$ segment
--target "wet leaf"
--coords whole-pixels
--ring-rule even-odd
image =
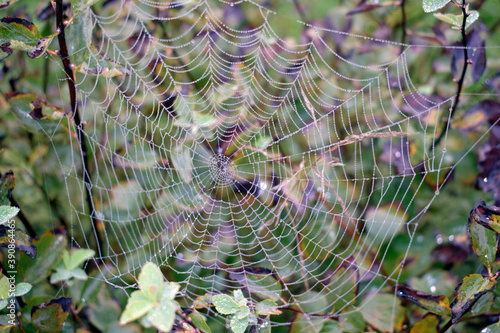
[[[8,248],[9,244],[13,244],[16,248],[22,251],[27,255],[34,259],[37,254],[37,248],[32,244],[31,239],[26,233],[19,229],[14,229],[12,233],[12,228],[0,225],[0,247]],[[0,208],[0,215],[1,213],[1,207]]]
[[[234,315],[233,315],[230,320],[230,324],[231,330],[235,333],[244,333],[249,323],[249,319],[248,316],[246,316],[242,318],[238,318],[238,316]]]
[[[177,310],[177,306],[174,302],[168,301],[162,301],[161,303],[149,311],[147,318],[150,323],[156,328],[160,331],[165,332],[170,332],[174,323],[175,313]]]
[[[500,333],[500,320],[499,322],[492,324],[488,326],[482,330],[481,329],[481,333]]]
[[[424,12],[428,13],[431,12],[435,11],[441,8],[442,8],[452,0],[423,0],[423,4],[422,5]]]
[[[447,14],[437,13],[432,14],[438,19],[447,23],[451,24],[453,29],[461,29],[463,22],[463,14],[457,15],[452,14],[448,13]],[[479,12],[475,11],[476,10],[466,11],[469,15],[466,20],[466,26],[465,24],[466,31],[479,17]]]
[[[89,8],[94,4],[100,0],[71,0],[71,8],[73,17],[77,16],[78,15],[85,10]]]
[[[495,206],[486,206],[486,203],[482,200],[480,200],[471,211],[470,220],[475,222],[485,227],[498,233],[500,233],[500,208]]]
[[[458,290],[456,298],[451,304],[452,320],[455,324],[458,320],[469,308],[476,300],[487,292],[495,288],[497,282],[495,278],[491,277],[484,277],[479,274],[472,274],[465,277]]]
[[[361,312],[366,322],[372,326],[383,332],[391,332],[394,330],[398,331],[401,330],[405,317],[405,310],[397,300],[395,303],[394,295],[379,293],[377,294],[368,294],[363,301],[361,305]]]
[[[279,309],[278,311],[278,306],[275,301],[269,300],[265,300],[260,302],[255,305],[255,311],[257,315],[262,315],[266,316],[271,315],[278,315],[282,313]]]
[[[400,203],[394,203],[381,206],[368,208],[366,215],[365,229],[370,237],[377,243],[381,243],[392,238],[405,224],[408,218],[408,217]]]
[[[121,315],[119,321],[121,325],[123,325],[140,318],[149,312],[154,306],[154,301],[148,297],[144,295],[143,291],[134,291],[128,301],[125,309]]]
[[[343,331],[338,321],[334,320],[326,320],[324,323],[323,327],[320,332],[321,333],[342,333]]]
[[[478,223],[479,218],[480,219],[479,215],[472,213],[480,207],[477,206],[481,204],[480,201],[476,206],[471,212],[468,225],[468,229],[471,240],[473,250],[481,263],[487,268],[491,274],[491,267],[496,257],[497,247],[497,233],[489,228],[486,228],[482,225]]]
[[[239,311],[240,307],[238,303],[234,300],[234,298],[228,295],[222,294],[218,294],[220,295],[214,295],[212,298],[212,303],[214,304],[217,311],[218,312],[222,314],[233,314]]]
[[[211,333],[210,327],[208,325],[205,320],[204,316],[199,313],[196,309],[192,309],[194,310],[187,316],[187,318],[192,320],[190,321],[199,329],[204,333]]]
[[[11,17],[5,17],[0,20],[0,43],[4,53],[3,57],[10,55],[11,51],[7,50],[17,50],[26,51],[30,58],[36,58],[42,55],[48,46],[56,35],[52,35],[45,37],[41,35],[37,27],[31,22],[21,18]]]
[[[229,273],[230,278],[236,281],[245,288],[248,293],[255,295],[264,299],[269,299],[273,301],[279,301],[281,297],[281,293],[282,287],[276,276],[268,269],[259,267],[252,267],[242,270],[234,271]]]
[[[402,285],[398,285],[396,288],[398,296],[415,304],[429,311],[438,315],[446,315],[450,314],[449,299],[445,296],[439,296],[425,293],[420,291],[414,290]]]
[[[151,262],[147,262],[142,268],[138,278],[138,282],[140,290],[144,293],[145,296],[154,301],[159,300],[163,292],[164,282],[164,278],[162,273],[158,266]]]
[[[410,333],[418,333],[422,332],[431,333],[437,333],[438,331],[439,319],[436,315],[428,314],[423,318],[416,322],[412,327],[410,331]]]
[[[18,207],[4,206],[0,206],[0,225],[6,224],[18,214],[20,210]]]
[[[62,331],[64,323],[68,315],[69,308],[71,305],[71,298],[62,297],[60,298],[51,300],[51,301],[33,307],[31,311],[31,321],[36,329],[42,332],[58,332]]]
[[[37,249],[37,257],[35,261],[27,255],[22,252],[18,265],[18,273],[21,280],[34,284],[46,278],[58,264],[62,257],[63,252],[67,245],[66,233],[64,228],[55,228],[44,233],[38,240],[34,240],[32,243]]]

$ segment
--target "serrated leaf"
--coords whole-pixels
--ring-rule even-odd
[[[180,286],[178,283],[170,282],[169,283],[165,283],[163,288],[163,292],[160,299],[160,302],[165,302],[174,300],[180,288]]]
[[[458,290],[456,298],[451,305],[452,322],[456,323],[461,316],[467,311],[469,310],[470,305],[474,303],[476,300],[487,292],[491,290],[496,286],[497,282],[494,277],[484,277],[479,274],[472,274],[465,277]]]
[[[486,206],[486,203],[482,200],[480,200],[471,211],[469,219],[489,229],[493,230],[498,233],[500,233],[500,207],[492,206]]]
[[[121,325],[123,325],[140,318],[146,314],[152,309],[154,305],[154,301],[144,295],[142,291],[134,291],[128,301],[125,309],[121,315],[119,321]]]
[[[145,296],[154,301],[158,301],[162,295],[164,286],[164,278],[162,273],[158,266],[151,262],[147,262],[142,268],[138,278],[138,282],[140,290],[144,293]]]
[[[2,45],[2,49],[7,56],[10,55],[9,50],[17,50],[26,51],[30,58],[36,58],[42,55],[48,46],[52,41],[56,34],[44,37],[40,33],[37,27],[31,22],[21,18],[11,17],[5,17],[0,20],[0,44]]]
[[[479,215],[471,213],[468,225],[468,229],[469,235],[471,239],[473,249],[480,262],[487,268],[491,274],[491,267],[496,257],[497,247],[497,235],[495,231],[489,229],[478,223]]]
[[[423,4],[422,5],[424,12],[428,13],[431,12],[435,11],[441,8],[442,8],[452,0],[423,0]]]
[[[434,16],[438,19],[447,23],[451,24],[453,28],[457,29],[461,29],[461,28],[463,24],[463,14],[457,15],[450,14],[434,13]],[[465,29],[467,30],[479,17],[479,12],[472,10],[473,11],[468,11],[468,15],[466,20]]]
[[[246,306],[242,306],[241,305],[240,310],[234,315],[238,317],[238,319],[243,319],[244,317],[248,317],[250,314],[250,309],[245,305]]]
[[[18,207],[4,206],[0,206],[0,225],[6,224],[7,223],[18,214],[20,210]]]
[[[170,302],[162,302],[157,306],[152,309],[148,314],[147,317],[152,326],[163,332],[170,332],[172,328],[174,322],[175,316],[175,312],[177,311],[177,307],[176,302]]]
[[[33,325],[38,331],[45,332],[58,332],[62,331],[64,323],[68,315],[69,308],[71,305],[71,298],[61,297],[63,298],[54,299],[48,302],[33,307],[31,313],[31,321]]]
[[[249,322],[249,318],[250,317],[246,316],[242,318],[238,318],[238,316],[234,315],[233,315],[230,320],[230,324],[231,330],[235,333],[243,333],[245,332]]]
[[[33,245],[30,237],[23,231],[19,229],[12,229],[3,225],[0,225],[0,247],[7,247],[12,244],[18,249],[22,251],[27,255],[34,259],[37,254],[37,248]]]
[[[239,311],[240,307],[238,303],[231,297],[227,295],[223,294],[219,294],[221,295],[214,295],[212,298],[212,302],[215,306],[217,311],[221,314],[233,314]]]
[[[271,315],[278,315],[282,313],[279,309],[278,311],[278,305],[272,300],[264,300],[258,303],[257,303],[255,307],[255,311],[257,315],[262,315],[266,316]]]
[[[193,309],[193,311],[187,316],[195,326],[199,329],[204,333],[211,333],[211,332],[210,328],[206,322],[204,317],[195,309]]]

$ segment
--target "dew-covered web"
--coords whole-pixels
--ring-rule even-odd
[[[189,305],[199,296],[242,288],[251,300],[274,299],[278,304],[314,314],[336,314],[364,307],[372,296],[382,292],[393,295],[404,260],[384,266],[387,252],[395,236],[404,234],[409,249],[416,227],[453,168],[483,137],[465,143],[460,153],[448,154],[447,145],[461,135],[448,127],[441,141],[437,142],[456,96],[437,100],[421,94],[413,82],[407,59],[418,57],[425,46],[408,45],[362,37],[296,21],[250,1],[228,3],[213,1],[108,1],[97,10],[84,13],[68,27],[92,41],[71,50],[73,54],[85,54],[80,63],[97,66],[93,72],[80,70],[76,78],[79,106],[84,125],[83,129],[69,121],[71,150],[58,152],[68,191],[69,202],[74,213],[71,232],[76,246],[99,249],[94,259],[101,273],[97,278],[124,289],[136,286],[135,277],[145,262],[152,261],[160,265],[167,279],[182,284],[180,297]],[[290,25],[301,26],[300,41],[277,33],[273,24],[280,20],[288,20]],[[242,30],[235,28],[250,6],[260,23]],[[89,169],[82,170],[83,157],[75,137],[82,130],[88,149]],[[370,45],[385,51],[383,57],[373,57]],[[95,211],[90,211],[85,199],[88,188]],[[270,325],[287,325],[272,318]],[[83,174],[87,173],[92,182],[86,183]],[[209,316],[217,316],[213,309],[207,309]],[[356,303],[358,297],[364,297],[364,303]]]

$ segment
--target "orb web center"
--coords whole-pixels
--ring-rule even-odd
[[[211,177],[215,184],[221,186],[225,186],[232,185],[235,181],[235,170],[234,165],[230,158],[223,154],[219,154],[215,156],[212,156],[209,162],[209,168]]]

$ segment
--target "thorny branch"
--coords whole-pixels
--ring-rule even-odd
[[[74,120],[77,131],[77,138],[80,148],[82,156],[83,172],[84,182],[86,194],[86,200],[90,210],[93,232],[96,238],[97,246],[97,253],[99,253],[102,246],[102,243],[99,232],[97,228],[97,220],[94,214],[94,205],[92,197],[92,193],[90,188],[91,180],[89,173],[87,148],[84,133],[84,125],[81,120],[79,112],[76,94],[75,77],[73,70],[73,66],[70,61],[65,36],[65,29],[66,25],[63,20],[63,7],[62,0],[55,0],[56,6],[56,19],[58,38],[60,49],[59,54],[62,60],[68,84],[70,95],[72,116]]]

